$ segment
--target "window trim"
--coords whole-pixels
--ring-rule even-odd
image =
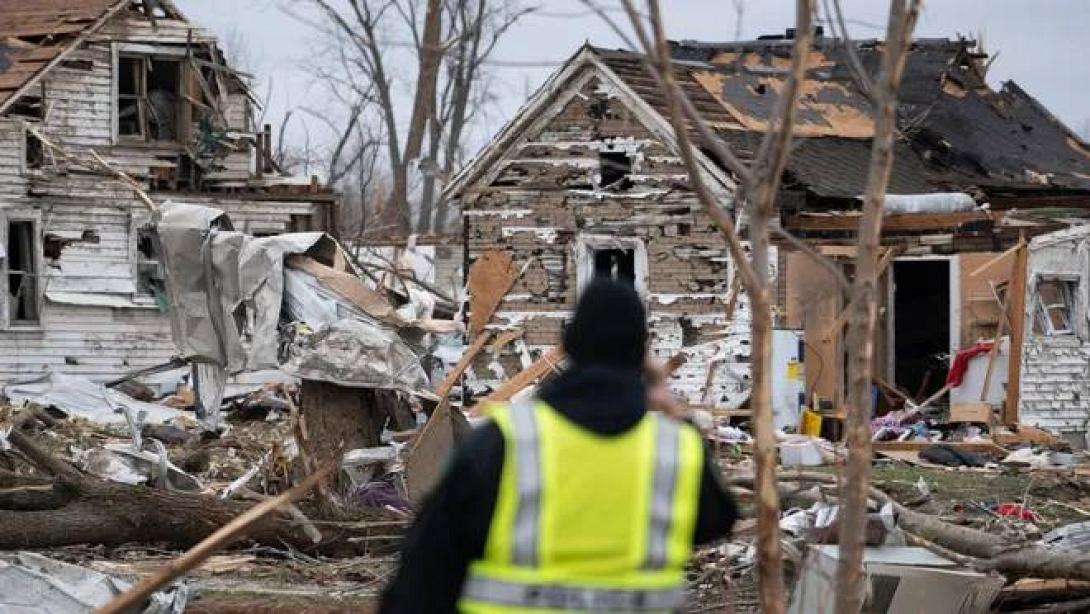
[[[577,298],[595,276],[595,264],[594,253],[600,250],[607,249],[633,250],[635,274],[634,285],[637,292],[645,302],[649,300],[649,265],[646,245],[643,239],[635,237],[625,237],[608,235],[578,234],[574,242],[577,288]]]
[[[188,119],[192,114],[191,105],[185,94],[186,85],[189,79],[190,65],[185,61],[188,56],[186,48],[159,46],[130,43],[113,43],[111,49],[111,131],[113,144],[158,146],[183,145],[187,137],[184,128]],[[120,109],[120,60],[124,58],[142,58],[146,63],[157,59],[161,61],[177,61],[179,65],[177,115],[175,128],[177,135],[175,140],[153,140],[144,125],[144,136],[120,135],[119,115]],[[143,78],[146,99],[147,73]]]
[[[1079,299],[1079,293],[1082,282],[1080,274],[1073,274],[1040,273],[1034,276],[1032,288],[1032,311],[1031,330],[1035,335],[1043,337],[1064,337],[1073,336],[1082,340]],[[1063,290],[1069,328],[1059,329],[1054,328],[1049,309],[1044,303],[1039,291],[1040,284],[1049,282],[1059,282]],[[1037,333],[1038,327],[1043,332]]]

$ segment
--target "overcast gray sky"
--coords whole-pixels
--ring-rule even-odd
[[[994,86],[1005,80],[1015,80],[1075,130],[1087,136],[1090,115],[1090,0],[927,0],[917,30],[917,37],[983,37],[989,52],[998,54],[989,75]],[[263,82],[272,76],[275,86],[268,116],[274,125],[285,110],[295,105],[321,109],[323,96],[301,64],[310,53],[316,34],[283,10],[284,5],[298,10],[309,3],[305,0],[176,0],[177,5],[192,19],[228,40],[245,39],[249,65]],[[492,57],[521,66],[493,66],[501,102],[492,110],[482,132],[495,133],[542,80],[586,40],[601,46],[619,47],[622,43],[597,16],[589,15],[580,0],[527,0],[540,8],[513,28]],[[768,33],[779,33],[793,24],[793,0],[747,0],[741,25],[738,29],[733,0],[665,0],[664,4],[669,38],[713,41],[734,40],[738,32],[747,39]],[[842,0],[855,39],[881,36],[888,3],[882,0]],[[487,135],[475,135],[478,145]]]

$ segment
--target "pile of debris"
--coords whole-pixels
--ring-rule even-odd
[[[869,612],[1015,611],[1036,607],[1056,607],[1055,611],[1081,611],[1090,604],[1090,539],[1090,482],[1090,452],[1073,450],[1068,441],[1029,425],[993,426],[990,412],[969,414],[956,405],[951,409],[906,409],[887,413],[872,422],[875,452],[865,562],[870,583]],[[835,416],[824,415],[824,428],[805,417],[797,433],[778,432],[782,546],[792,595],[790,612],[832,611],[835,598],[839,470],[846,457]],[[753,521],[743,520],[729,541],[698,550],[689,578],[694,612],[710,604],[731,604],[736,611],[756,611],[756,546]],[[698,410],[692,421],[702,429],[744,507],[752,503],[754,483],[751,439],[744,424],[727,412],[720,415]]]

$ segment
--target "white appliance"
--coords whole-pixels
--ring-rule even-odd
[[[774,427],[778,429],[790,428],[797,431],[800,419],[801,406],[805,403],[805,376],[803,367],[804,353],[803,332],[799,330],[773,330],[772,363],[772,403]]]

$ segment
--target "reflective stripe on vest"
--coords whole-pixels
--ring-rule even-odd
[[[511,412],[516,449],[518,501],[512,544],[512,559],[515,564],[530,567],[538,565],[537,546],[540,515],[541,474],[539,430],[533,402],[525,401],[512,405]],[[669,533],[671,527],[678,468],[680,441],[680,424],[655,413],[657,425],[654,468],[647,552],[643,569],[663,569],[667,562]]]
[[[684,588],[652,589],[612,589],[558,585],[520,583],[477,577],[470,577],[463,589],[463,598],[516,607],[567,610],[622,611],[673,610],[684,606],[685,594]]]
[[[680,431],[679,424],[656,414],[657,428],[650,525],[647,547],[647,555],[644,565],[644,569],[663,569],[667,561],[669,532],[671,527],[675,488],[677,480]]]
[[[513,562],[517,565],[531,567],[536,566],[538,561],[537,553],[538,531],[540,516],[540,498],[542,479],[540,455],[539,431],[533,404],[529,401],[514,404],[511,409],[512,421],[516,451],[518,502],[514,525],[512,548]]]
[[[698,433],[693,428],[658,414],[647,414],[623,434],[603,435],[584,429],[541,401],[533,401],[496,408],[491,417],[505,438],[504,461],[497,498],[483,554],[471,564],[458,610],[470,614],[509,614],[526,611],[666,611],[683,606],[685,581],[684,566],[691,552],[705,453]]]

